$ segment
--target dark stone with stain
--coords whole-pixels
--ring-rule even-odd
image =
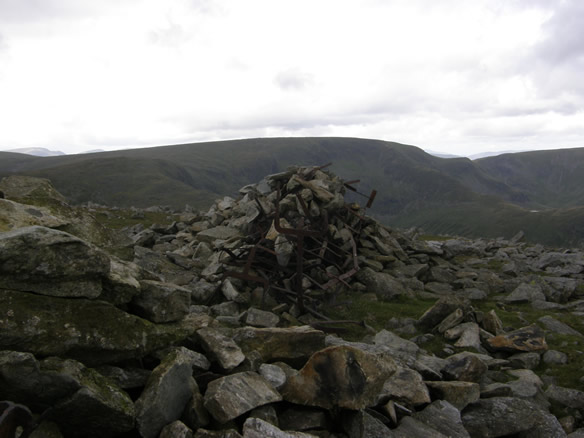
[[[322,350],[314,354],[298,374],[290,377],[281,392],[285,400],[297,404],[322,407],[328,409],[335,407],[354,409],[362,409],[376,404],[377,398],[383,387],[384,382],[395,372],[397,367],[391,358],[374,355],[349,346],[334,346]]]
[[[534,324],[505,334],[504,334],[491,338],[487,340],[488,344],[493,350],[497,350],[517,352],[522,352],[543,351],[548,349],[544,336],[543,330],[538,326]]]

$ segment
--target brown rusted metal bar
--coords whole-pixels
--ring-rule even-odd
[[[18,427],[22,427],[22,433],[18,434],[20,438],[28,438],[37,425],[34,423],[31,411],[26,406],[8,401],[0,401],[0,438],[15,438]]]
[[[370,208],[372,205],[374,201],[377,194],[377,192],[376,190],[372,190],[371,195],[370,193],[369,199],[366,205],[366,208]]]

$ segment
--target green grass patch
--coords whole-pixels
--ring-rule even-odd
[[[136,211],[121,209],[110,209],[100,208],[94,214],[96,220],[101,224],[106,227],[118,230],[126,227],[130,227],[139,224],[143,224],[145,228],[147,228],[154,224],[166,224],[170,225],[173,221],[177,220],[178,216],[162,212],[144,212],[144,217],[136,216]]]
[[[387,327],[387,322],[392,318],[412,318],[417,319],[430,307],[434,304],[434,300],[424,300],[416,298],[400,297],[390,302],[380,301],[373,299],[370,295],[366,295],[359,292],[341,294],[337,298],[337,302],[343,303],[338,305],[329,307],[324,314],[330,318],[336,320],[350,320],[363,321],[369,326],[378,331]],[[363,338],[368,332],[364,329],[356,326],[351,328],[346,332],[341,335],[348,340],[358,340]]]

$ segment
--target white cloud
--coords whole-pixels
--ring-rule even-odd
[[[580,121],[584,88],[580,79],[582,50],[578,1],[494,0],[428,2],[420,0],[365,1],[333,0],[308,1],[228,0],[136,0],[91,2],[75,0],[0,0],[1,47],[0,100],[0,149],[30,146],[54,147],[67,151],[273,135],[340,135],[387,139],[453,153],[478,152],[483,148],[538,147],[576,145],[581,138],[575,121]]]

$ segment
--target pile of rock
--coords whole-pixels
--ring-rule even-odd
[[[551,316],[542,317],[538,325],[505,328],[494,310],[485,314],[474,309],[473,301],[500,294],[503,306],[526,301],[539,310],[582,312],[584,258],[581,251],[553,251],[515,241],[457,240],[427,242],[382,226],[342,200],[345,185],[339,178],[318,168],[295,168],[242,189],[242,199],[222,198],[206,213],[187,213],[171,225],[128,229],[133,241],[134,262],[120,260],[86,241],[47,225],[16,228],[0,234],[0,398],[30,409],[30,418],[21,421],[35,436],[252,437],[483,437],[516,436],[543,437],[582,436],[584,391],[561,387],[533,372],[541,361],[564,361],[568,358],[547,348],[546,333],[581,334]],[[415,320],[400,318],[388,322],[392,330],[382,330],[360,342],[350,342],[316,329],[327,305],[341,289],[389,301],[399,295],[435,298],[435,303]],[[283,228],[315,232],[315,238],[306,238],[306,257],[296,262],[298,239],[276,230],[277,212]],[[419,347],[431,339],[445,339],[440,358]],[[305,306],[300,303],[296,285],[301,284]],[[0,428],[4,432],[11,424],[3,417]]]

